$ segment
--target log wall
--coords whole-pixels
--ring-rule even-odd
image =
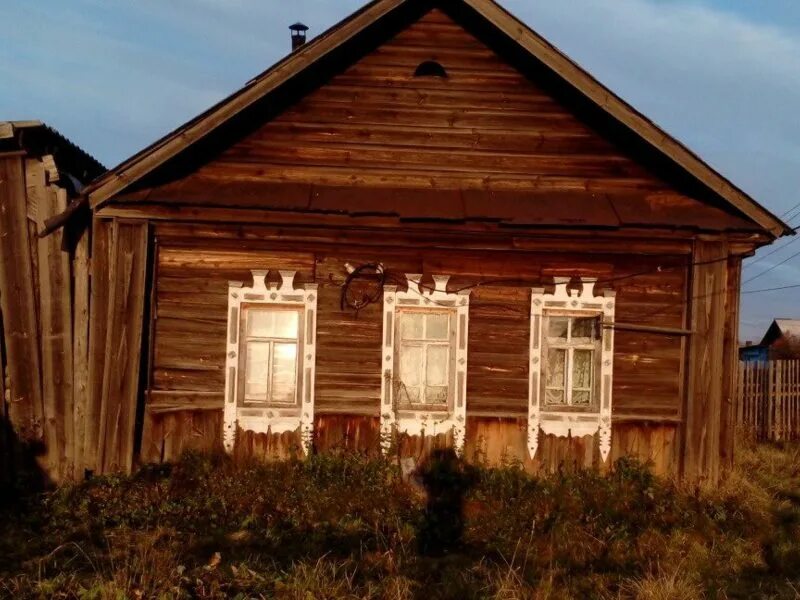
[[[350,243],[336,243],[337,234],[325,242],[319,232],[304,241],[293,242],[289,234],[270,239],[269,228],[216,226],[203,229],[191,224],[156,223],[151,353],[141,460],[171,460],[187,447],[219,448],[223,397],[228,280],[251,281],[251,268],[270,268],[276,280],[278,268],[297,270],[297,285],[314,281],[319,285],[316,402],[318,446],[343,446],[371,452],[377,450],[380,382],[381,303],[371,304],[358,312],[340,307],[341,284],[346,274],[345,264],[384,263],[390,279],[403,279],[403,273],[450,274],[452,287],[476,286],[471,297],[468,387],[468,454],[526,462],[532,468],[567,461],[586,466],[599,465],[596,441],[544,442],[539,461],[529,461],[525,447],[525,420],[527,416],[530,286],[551,284],[553,275],[567,274],[599,277],[598,289],[613,288],[617,293],[617,321],[680,330],[685,324],[689,257],[684,250],[665,255],[580,252],[580,244],[573,242],[571,251],[476,250],[457,246],[430,249],[417,233],[418,244],[390,245],[376,232],[352,233]],[[661,472],[675,472],[676,429],[681,417],[685,352],[685,335],[619,330],[616,335],[614,413],[620,438],[613,443],[618,456],[635,446],[636,452],[656,459]],[[257,435],[245,434],[245,448],[280,456],[297,448],[296,438],[256,441]],[[419,453],[434,442],[405,444],[405,453]],[[635,422],[643,424],[639,433],[631,437]]]
[[[629,453],[653,461],[656,472],[714,479],[732,462],[734,374],[740,257],[766,238],[756,225],[631,140],[630,132],[609,126],[607,116],[543,69],[517,65],[503,43],[434,9],[410,26],[373,46],[359,60],[332,59],[330,73],[312,69],[192,148],[134,184],[95,213],[92,239],[85,234],[67,256],[60,252],[61,233],[37,241],[42,219],[62,211],[66,200],[50,183],[41,164],[16,156],[0,158],[0,282],[5,344],[4,415],[24,439],[43,445],[42,466],[55,479],[131,468],[138,461],[173,460],[186,448],[220,448],[228,280],[250,281],[250,269],[295,269],[298,283],[319,284],[315,422],[318,448],[377,452],[380,380],[380,304],[355,312],[339,306],[346,264],[383,263],[394,281],[406,273],[449,274],[452,287],[472,286],[467,397],[467,453],[473,460],[520,461],[530,470],[568,465],[601,467],[595,439],[541,439],[535,462],[525,450],[530,287],[551,284],[554,276],[594,276],[617,293],[611,460]],[[297,452],[296,436],[241,435],[238,455],[287,456]],[[445,438],[400,440],[400,453],[419,457]],[[415,77],[416,66],[429,59],[442,63],[448,77]]]

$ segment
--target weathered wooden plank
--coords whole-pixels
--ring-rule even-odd
[[[726,318],[724,326],[723,353],[721,358],[723,367],[723,373],[722,408],[720,416],[720,454],[721,468],[726,470],[732,468],[734,461],[734,450],[737,419],[736,415],[737,405],[738,359],[739,341],[738,337],[739,321],[739,306],[741,275],[741,258],[733,257],[728,260],[727,266],[727,277],[725,299],[725,310]]]
[[[130,471],[133,462],[135,417],[138,399],[140,358],[142,353],[143,318],[148,239],[147,223],[124,222],[114,221],[113,226],[109,295],[105,323],[106,327],[105,348],[106,358],[102,377],[100,449],[101,453],[99,463],[103,472]]]
[[[73,383],[71,269],[69,254],[61,250],[63,230],[38,240],[38,256],[39,310],[41,341],[41,368],[44,415],[46,458],[53,479],[60,480],[73,477],[74,457]],[[25,162],[28,174],[29,193],[35,189],[37,200],[37,221],[43,222],[67,209],[66,190],[46,184],[44,165],[36,159],[30,159]]]
[[[718,481],[720,467],[720,436],[724,381],[729,375],[722,359],[724,355],[725,309],[728,280],[728,249],[724,243],[697,241],[694,259],[691,305],[693,334],[690,345],[688,403],[685,412],[685,425],[683,443],[683,474],[690,479],[704,478],[712,482]]]
[[[142,442],[140,460],[145,463],[158,463],[178,460],[183,451],[190,449],[205,451],[222,451],[223,410],[203,410],[201,411],[178,411],[150,415],[151,427],[149,434]]]
[[[26,203],[26,191],[23,161],[21,157],[5,157],[0,160],[0,305],[4,316],[4,333],[8,364],[9,384],[8,414],[17,436],[26,441],[42,440],[43,435],[43,413],[38,340],[37,306]]]
[[[224,394],[219,392],[194,392],[183,390],[151,390],[147,395],[146,410],[152,414],[157,414],[180,411],[211,410],[223,410]]]
[[[103,469],[100,448],[101,432],[105,427],[100,425],[103,402],[103,377],[106,361],[106,333],[108,306],[111,293],[111,252],[113,244],[113,229],[111,220],[95,219],[93,225],[90,271],[91,281],[90,325],[89,334],[89,392],[85,420],[84,441],[84,463],[87,470],[99,473]]]
[[[88,424],[87,419],[90,389],[89,372],[90,288],[90,232],[87,227],[77,241],[72,261],[73,291],[72,320],[73,319],[72,337],[73,369],[73,418],[75,434],[74,452],[75,478],[81,477],[86,467],[85,453],[87,439],[86,435]]]

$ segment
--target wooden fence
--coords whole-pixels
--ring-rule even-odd
[[[776,441],[800,439],[800,359],[794,360],[776,360],[765,362],[739,362],[738,378],[737,423],[749,431],[760,441]]]

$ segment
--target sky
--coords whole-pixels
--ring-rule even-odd
[[[289,51],[288,25],[301,19],[316,35],[362,6],[363,0],[135,0],[8,0],[4,5],[5,23],[0,41],[0,120],[35,119],[47,122],[110,167],[116,164],[231,93]],[[685,144],[778,216],[800,203],[800,2],[793,0],[506,0],[502,4],[593,74],[597,78]],[[744,291],[800,284],[800,250],[799,235],[762,250],[744,264]],[[741,340],[759,340],[773,317],[800,317],[800,289],[742,295]],[[800,225],[799,209],[788,213],[791,224]]]

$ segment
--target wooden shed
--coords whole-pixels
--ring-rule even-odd
[[[742,257],[792,230],[492,0],[377,0],[295,51],[228,98],[100,177],[49,228],[55,229],[84,207],[92,208],[87,447],[79,467],[102,472],[176,458],[184,448],[224,449],[236,456],[283,456],[340,449],[420,458],[435,445],[451,445],[475,462],[519,461],[530,470],[576,465],[603,468],[626,454],[650,460],[657,473],[715,480],[732,460],[739,284]]]
[[[0,487],[28,460],[49,479],[57,480],[72,476],[72,467],[83,447],[75,437],[83,428],[87,395],[89,276],[89,239],[80,233],[90,222],[91,214],[87,206],[77,210],[68,227],[42,239],[46,221],[62,213],[71,201],[78,198],[84,186],[106,170],[100,163],[62,135],[38,121],[0,121],[0,330],[2,334],[0,353],[3,375],[0,379]]]

